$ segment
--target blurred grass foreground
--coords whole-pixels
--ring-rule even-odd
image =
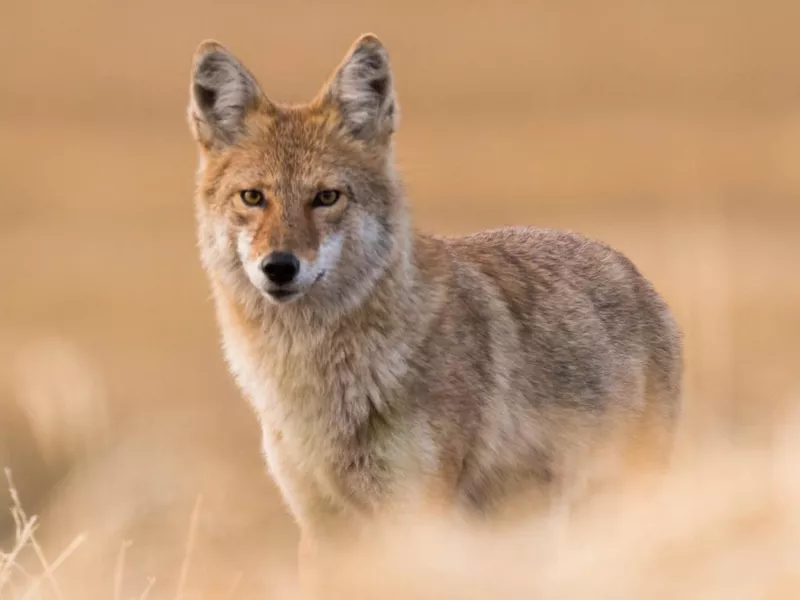
[[[800,415],[789,414],[759,443],[733,444],[724,436],[705,438],[705,442],[681,445],[671,473],[640,479],[601,494],[568,518],[558,514],[482,529],[419,519],[378,527],[364,544],[346,548],[323,568],[324,598],[494,598],[725,599],[734,598],[795,599],[800,588],[800,465]],[[295,540],[284,532],[264,541],[252,522],[235,526],[249,517],[236,513],[236,503],[224,502],[225,477],[218,476],[216,494],[195,497],[192,503],[169,502],[178,481],[165,481],[156,495],[152,490],[126,486],[104,469],[82,469],[76,490],[61,489],[60,510],[40,517],[26,513],[9,470],[5,470],[10,491],[13,532],[0,557],[0,599],[35,599],[156,598],[160,599],[301,598],[293,564],[265,554],[263,549],[283,547],[292,551]],[[72,383],[76,410],[81,411],[87,377],[74,371],[79,363],[70,354],[47,356],[61,379],[51,378],[52,392]],[[145,471],[151,476],[160,468],[134,444],[114,459],[128,472]],[[85,442],[97,450],[103,437],[85,433],[93,411],[74,416]],[[71,531],[70,501],[82,515],[88,531]],[[159,501],[170,506],[157,527],[147,515]],[[72,404],[69,390],[62,396],[50,395],[50,400]],[[46,412],[29,412],[31,420],[46,418]],[[233,523],[235,535],[225,535]]]

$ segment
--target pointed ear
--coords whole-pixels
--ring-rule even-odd
[[[395,97],[388,53],[377,37],[371,34],[365,34],[355,42],[321,94],[322,102],[330,104],[340,113],[343,124],[351,135],[367,141],[387,138],[396,129],[398,117],[398,109]]]
[[[245,131],[245,120],[248,113],[267,101],[253,75],[229,52],[220,43],[210,40],[202,43],[195,53],[190,92],[189,121],[195,139],[207,149],[230,145]]]

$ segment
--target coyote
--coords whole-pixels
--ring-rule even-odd
[[[627,258],[605,244],[571,232],[525,227],[500,228],[462,237],[438,237],[415,230],[393,156],[393,135],[398,125],[398,109],[387,50],[375,35],[361,35],[312,102],[288,106],[269,99],[249,70],[218,42],[206,41],[196,50],[190,88],[189,123],[200,154],[196,199],[199,250],[214,298],[224,353],[233,376],[260,419],[266,463],[307,543],[349,530],[396,510],[430,510],[488,520],[520,499],[558,496],[595,455],[669,457],[679,414],[682,371],[681,334],[665,303]]]

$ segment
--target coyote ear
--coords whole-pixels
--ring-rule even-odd
[[[266,99],[254,77],[239,61],[220,44],[214,41],[209,40],[202,43],[195,52],[190,93],[189,116],[190,126],[197,142],[207,148],[231,145],[245,129],[245,120],[248,112],[256,108]]]
[[[393,85],[388,53],[378,38],[371,34],[364,34],[355,42],[325,88],[322,93],[322,101],[331,104],[339,111],[344,125],[351,135],[364,140],[382,139],[394,132],[397,125],[397,107]]]

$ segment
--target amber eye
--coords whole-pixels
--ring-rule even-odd
[[[240,191],[240,196],[242,200],[245,204],[249,206],[254,207],[260,206],[264,204],[265,200],[264,194],[260,191],[255,189],[249,189]]]
[[[312,205],[316,207],[325,206],[330,206],[336,203],[339,199],[341,195],[340,191],[334,190],[323,190],[318,192],[314,198]]]

